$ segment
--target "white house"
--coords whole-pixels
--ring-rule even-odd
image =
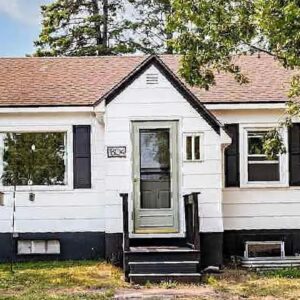
[[[136,279],[145,274],[140,269],[155,263],[162,269],[169,264],[163,272],[150,268],[148,273],[160,278],[167,273],[183,277],[196,277],[202,267],[223,265],[223,258],[244,254],[246,241],[282,241],[286,255],[292,256],[300,252],[300,121],[295,119],[294,127],[281,131],[288,152],[272,162],[261,153],[262,138],[265,132],[277,125],[283,115],[289,79],[292,73],[283,69],[273,58],[263,55],[244,56],[237,61],[249,79],[249,84],[239,85],[229,74],[217,74],[217,84],[208,91],[190,87],[177,76],[179,56],[156,56],[49,58],[0,58],[0,170],[1,174],[0,223],[0,260],[61,259],[106,259],[119,260],[124,251],[126,275]],[[184,263],[190,262],[190,267],[185,269]],[[12,169],[17,171],[17,177],[12,175]]]

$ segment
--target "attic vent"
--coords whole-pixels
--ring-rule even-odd
[[[146,84],[149,85],[153,85],[158,84],[158,74],[156,73],[150,73],[146,74]]]

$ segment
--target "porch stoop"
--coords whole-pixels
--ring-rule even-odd
[[[192,249],[188,247],[164,246],[140,246],[138,247],[130,247],[130,250],[125,252],[125,275],[130,282],[135,283],[144,284],[148,282],[153,282],[157,283],[163,281],[186,282],[193,283],[200,282],[201,277],[200,268],[200,251]]]
[[[121,194],[123,201],[123,248],[124,252],[123,261],[123,266],[125,274],[125,280],[133,283],[144,284],[148,282],[152,282],[157,283],[163,281],[185,282],[192,283],[200,282],[201,278],[200,267],[200,244],[199,225],[198,202],[198,192],[184,196],[186,227],[186,238],[167,238],[163,239],[157,238],[140,238],[130,239],[128,228],[128,194]]]

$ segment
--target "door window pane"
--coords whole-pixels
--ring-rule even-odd
[[[140,177],[141,199],[141,208],[146,209],[170,208],[171,204],[170,193],[170,134],[169,129],[141,129],[139,134],[140,136]]]

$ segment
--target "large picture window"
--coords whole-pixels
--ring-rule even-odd
[[[18,133],[11,132],[7,133],[2,133],[3,148],[2,151],[3,156],[2,173],[2,186],[11,186],[15,185],[20,186],[35,185],[33,186],[58,185],[66,185],[66,179],[65,173],[66,168],[65,164],[66,158],[66,133],[62,132],[22,132]]]
[[[263,141],[266,131],[259,130],[261,131],[247,131],[247,145],[248,143],[247,152],[247,158],[248,178],[248,182],[258,182],[265,181],[270,182],[274,181],[276,182],[280,181],[280,165],[279,154],[276,159],[272,160],[268,160],[267,156],[264,154],[263,147]]]

